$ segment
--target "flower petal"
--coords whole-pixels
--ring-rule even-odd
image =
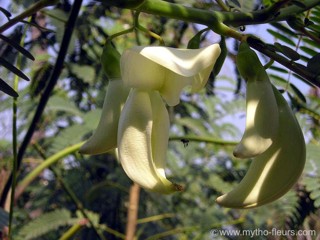
[[[153,191],[167,194],[176,191],[181,190],[181,187],[167,180],[164,172],[166,151],[168,142],[169,121],[165,106],[158,92],[154,91],[143,91],[136,89],[132,89],[127,100],[120,117],[118,132],[118,150],[120,161],[124,170],[130,179],[137,183],[144,188]]]
[[[159,91],[161,95],[169,106],[174,106],[178,104],[179,105],[181,92],[183,88],[189,85],[192,85],[193,77],[186,77],[182,76],[170,71],[167,71],[166,78],[167,78],[164,82],[163,86],[159,89]]]
[[[118,80],[109,81],[101,115],[99,123],[97,128],[93,134],[85,144],[80,148],[79,152],[83,154],[100,154],[108,151],[116,147],[117,147],[117,135],[118,123],[120,115],[121,110],[127,98],[129,93],[129,89],[125,87],[122,80],[118,79]]]
[[[157,63],[150,60],[141,55],[137,52],[129,50],[125,50],[123,54],[122,53],[120,65],[121,63],[121,75],[124,82],[126,86],[134,88],[138,88],[142,90],[157,90],[161,88],[164,82],[165,78],[165,73],[166,69]]]
[[[149,92],[149,97],[151,102],[153,119],[152,118],[153,123],[152,128],[151,139],[152,155],[156,169],[164,178],[166,178],[165,173],[166,161],[169,136],[170,123],[169,116],[168,112],[161,97],[158,92]]]
[[[195,75],[204,69],[210,66],[212,67],[217,59],[221,51],[219,44],[213,44],[206,47],[198,49],[180,49],[158,46],[150,46],[146,47],[140,46],[135,46],[128,51],[137,52],[141,54],[141,55],[158,64],[178,74],[186,77],[190,77]]]
[[[192,85],[192,89],[194,92],[198,91],[205,86],[214,65],[221,51],[218,44],[214,44],[205,48],[199,49],[179,49],[156,46],[147,47],[137,46],[127,50],[121,55],[121,68],[123,80],[128,87],[137,88],[144,90],[158,90],[164,98],[168,105],[173,106],[179,104],[180,93],[183,88],[188,85]]]

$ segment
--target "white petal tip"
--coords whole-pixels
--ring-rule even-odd
[[[88,155],[96,155],[105,153],[114,149],[117,146],[108,147],[110,148],[102,147],[102,145],[93,144],[89,139],[88,141],[83,144],[80,148],[78,152],[81,154]]]
[[[257,156],[263,153],[271,146],[272,142],[271,140],[269,141],[265,140],[263,143],[259,142],[255,145],[251,143],[250,145],[248,144],[239,143],[234,149],[233,151],[233,155],[234,157],[243,159],[248,158],[252,158]]]
[[[232,200],[227,198],[227,194],[226,194],[219,197],[214,201],[221,206],[226,208],[243,209],[251,208],[259,206],[260,205],[256,202],[249,203],[245,203],[241,201],[236,201],[236,199],[232,199]]]

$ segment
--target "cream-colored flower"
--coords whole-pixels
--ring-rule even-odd
[[[168,105],[173,106],[179,103],[181,90],[187,85],[191,85],[193,91],[198,91],[205,86],[214,65],[220,53],[220,48],[218,44],[214,44],[205,48],[199,49],[176,49],[164,47],[135,47],[125,51],[121,57],[121,74],[125,86],[132,88],[120,116],[118,131],[118,150],[120,162],[129,178],[144,188],[153,191],[166,194],[183,189],[179,185],[172,183],[166,178],[165,171],[166,156],[169,134],[169,116],[162,97]]]

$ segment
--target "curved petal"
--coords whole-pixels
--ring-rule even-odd
[[[166,72],[164,67],[155,62],[151,61],[138,53],[129,49],[123,52],[120,62],[121,66],[121,75],[124,82],[126,86],[134,88],[138,88],[145,91],[152,90],[157,90],[161,88],[164,82]]]
[[[137,183],[144,188],[149,190],[166,194],[181,190],[180,186],[172,183],[166,179],[164,170],[165,164],[165,158],[168,141],[168,128],[169,124],[168,114],[163,102],[158,92],[154,91],[143,91],[136,89],[132,89],[127,100],[120,117],[118,132],[118,150],[120,161],[124,170],[130,179]]]
[[[151,139],[152,155],[154,162],[156,168],[159,174],[166,178],[165,173],[166,161],[169,136],[170,123],[169,116],[168,112],[161,97],[158,92],[153,92],[148,94],[151,102],[153,119],[152,118],[153,123],[152,128]]]
[[[105,98],[103,106],[102,112],[98,126],[93,134],[84,145],[80,148],[79,152],[83,154],[100,154],[109,151],[117,146],[117,135],[118,123],[120,115],[121,110],[124,105],[129,93],[129,89],[124,86],[123,81],[118,79],[118,80],[109,81]]]
[[[190,77],[195,75],[204,69],[210,66],[212,67],[220,54],[221,50],[219,44],[213,44],[206,47],[198,49],[180,49],[167,47],[157,46],[136,46],[126,51],[136,52],[150,60],[160,65],[173,72],[186,77]]]
[[[277,89],[273,87],[274,94],[277,102],[279,114],[279,131],[275,140],[269,148],[263,153],[254,158],[246,174],[239,184],[231,191],[217,198],[216,202],[224,207],[237,208],[250,208],[260,206],[271,202],[283,196],[298,180],[303,170],[306,159],[306,149],[304,137],[298,122],[286,101]]]
[[[192,90],[195,92],[204,87],[207,81],[215,63],[221,51],[218,44],[214,44],[207,47],[199,49],[179,49],[156,46],[147,47],[137,46],[127,50],[121,55],[121,73],[125,83],[128,87],[137,88],[144,90],[158,90],[168,104],[168,105],[173,106],[178,104],[181,90],[188,85],[192,85]]]
[[[170,71],[167,71],[166,78],[166,80],[163,85],[159,90],[160,93],[163,98],[169,106],[173,106],[177,105],[180,101],[180,97],[182,89],[187,86],[192,84],[193,78],[191,77],[185,77],[177,74]]]

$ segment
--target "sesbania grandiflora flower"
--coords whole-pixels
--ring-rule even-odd
[[[102,55],[102,64],[107,75],[110,79],[99,124],[92,137],[81,147],[80,152],[86,154],[97,154],[118,148],[118,155],[122,166],[129,178],[144,188],[153,191],[167,194],[176,191],[182,190],[182,187],[169,181],[165,174],[166,156],[168,144],[170,123],[165,103],[171,106],[178,105],[181,91],[186,85],[191,85],[194,92],[201,90],[205,85],[220,53],[220,48],[217,43],[201,49],[176,49],[164,47],[135,47],[127,50],[120,56],[111,44],[107,44]]]
[[[170,106],[178,105],[181,91],[186,85],[191,85],[193,91],[198,91],[205,86],[214,65],[220,53],[220,48],[218,44],[214,44],[205,48],[199,49],[176,49],[164,47],[143,47],[139,46],[126,50],[121,57],[121,74],[125,86],[131,88],[129,96],[121,113],[118,128],[118,150],[119,158],[123,168],[130,179],[137,183],[144,188],[153,191],[167,194],[176,191],[182,190],[182,187],[169,181],[166,177],[165,173],[166,157],[169,135],[169,118],[167,110],[165,106],[165,102]]]

